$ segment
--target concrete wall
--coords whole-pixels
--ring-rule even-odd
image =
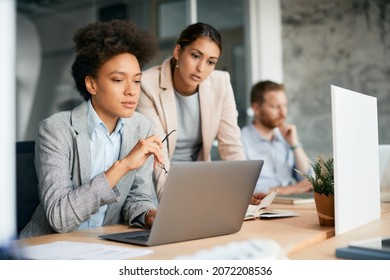
[[[289,100],[289,120],[297,124],[301,139],[306,151],[312,159],[319,153],[332,154],[332,147],[331,102],[330,85],[334,85],[376,97],[378,102],[379,144],[390,144],[390,1],[348,0],[341,1],[337,0],[282,0],[282,25],[283,47],[284,80]]]

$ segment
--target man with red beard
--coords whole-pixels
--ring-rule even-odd
[[[311,173],[312,169],[310,165],[310,161],[299,141],[296,126],[292,124],[286,123],[287,111],[287,99],[283,85],[268,80],[258,82],[252,87],[251,94],[251,104],[254,114],[254,118],[252,123],[242,128],[241,139],[244,146],[247,159],[264,159],[264,165],[256,186],[255,192],[269,193],[278,188],[278,195],[285,195],[308,192],[312,190],[310,183],[294,169],[296,169],[304,173]]]

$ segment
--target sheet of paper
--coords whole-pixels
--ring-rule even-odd
[[[259,205],[257,205],[249,204],[247,210],[244,220],[248,220],[251,219],[256,218],[256,212],[260,209],[266,208],[271,204],[275,197],[278,191],[278,189],[276,189],[276,190],[267,195],[266,197],[262,199]]]
[[[21,257],[26,259],[49,260],[104,260],[127,259],[141,256],[153,253],[153,250],[142,248],[130,248],[118,246],[108,245],[97,243],[86,243],[76,242],[58,241],[56,242],[39,245],[27,246],[19,248]]]
[[[266,197],[262,199],[258,207],[261,208],[265,208],[269,206],[271,204],[275,197],[277,193],[278,189],[276,189],[276,190],[267,195]]]

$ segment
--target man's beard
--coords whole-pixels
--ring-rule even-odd
[[[275,129],[273,128],[279,127],[284,124],[285,120],[285,118],[271,119],[267,118],[263,118],[261,119],[260,120],[261,124],[265,127],[269,129]]]

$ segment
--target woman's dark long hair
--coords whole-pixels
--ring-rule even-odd
[[[209,37],[212,41],[216,43],[222,53],[222,39],[220,33],[212,26],[206,23],[198,22],[199,23],[192,24],[182,31],[179,38],[176,43],[183,49],[189,45],[197,39],[201,37]],[[171,66],[175,66],[177,62],[175,58],[172,58],[171,62]]]

